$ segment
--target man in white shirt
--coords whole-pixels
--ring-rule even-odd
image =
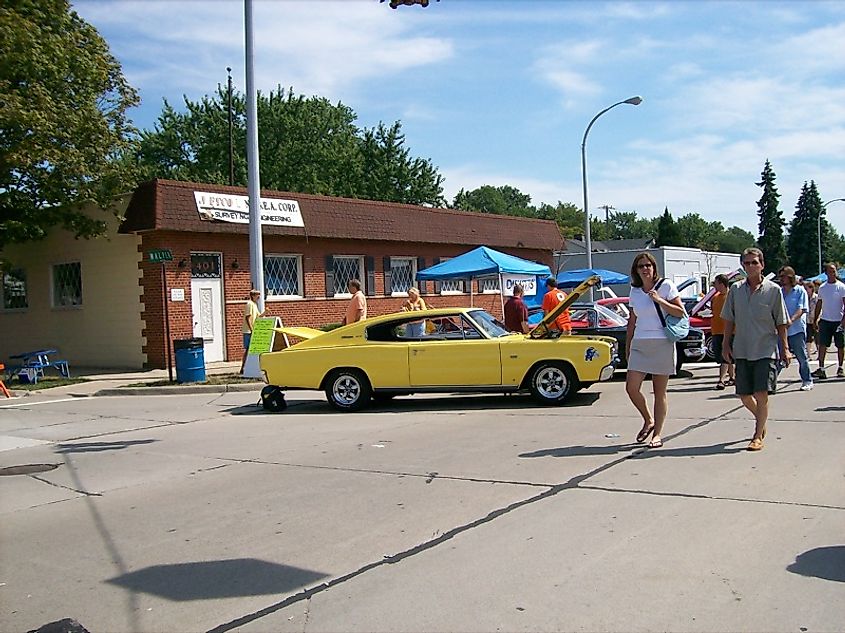
[[[818,378],[826,379],[825,363],[826,351],[833,341],[837,349],[838,365],[836,376],[840,378],[845,377],[845,370],[842,365],[845,358],[845,336],[842,331],[845,327],[845,284],[836,278],[836,266],[830,262],[825,265],[824,269],[828,280],[820,286],[818,293],[818,297],[814,318],[818,332],[819,368],[812,375]]]

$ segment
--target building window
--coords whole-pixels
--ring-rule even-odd
[[[0,292],[2,292],[2,306],[4,310],[24,309],[28,307],[27,297],[26,280],[25,272],[21,269],[12,269],[2,273],[2,288],[0,288]]]
[[[497,276],[495,277],[488,277],[479,279],[479,293],[491,293],[499,294],[500,290],[499,277]]]
[[[351,279],[358,279],[362,284],[362,291],[364,288],[365,280],[361,278],[364,269],[363,262],[363,258],[359,256],[333,256],[333,262],[334,296],[345,297],[351,296],[349,294],[347,284]]]
[[[415,286],[415,280],[417,264],[416,258],[400,257],[390,257],[390,269],[391,273],[390,280],[390,294],[393,296],[407,296],[409,288]]]
[[[53,307],[70,307],[82,305],[82,288],[81,265],[78,261],[70,263],[56,264],[52,266],[52,303]]]
[[[302,282],[302,261],[300,255],[269,255],[264,258],[265,293],[267,297],[303,297]]]

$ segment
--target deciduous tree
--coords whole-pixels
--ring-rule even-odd
[[[430,160],[412,157],[399,122],[362,130],[355,125],[356,113],[342,103],[334,104],[321,97],[307,97],[279,88],[274,92],[258,95],[258,112],[260,175],[262,187],[288,191],[442,206],[442,177]],[[222,184],[228,183],[228,123],[225,92],[219,87],[217,93],[194,102],[184,97],[184,111],[178,112],[167,101],[153,130],[142,132],[137,154],[144,179],[159,177]],[[233,96],[234,126],[235,184],[245,186],[247,181],[245,117],[245,98],[237,92]]]
[[[114,160],[129,147],[133,130],[125,112],[138,101],[137,94],[124,78],[121,67],[96,29],[72,11],[68,0],[6,0],[0,8],[0,31],[3,41],[0,51],[0,230],[0,245],[42,238],[53,226],[61,226],[81,237],[90,237],[105,231],[105,223],[91,218],[79,209],[83,205],[92,201],[105,209],[116,195],[125,192],[133,181],[128,162]]]

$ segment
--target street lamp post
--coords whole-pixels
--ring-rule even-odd
[[[818,254],[819,268],[820,272],[824,272],[822,268],[822,256],[821,233],[821,221],[822,215],[821,211],[818,215],[818,227],[817,231],[818,241]],[[839,201],[845,202],[845,198],[839,198],[837,199],[833,199],[827,202],[823,203],[821,210],[825,209],[830,204],[834,202]]]
[[[641,96],[635,96],[630,98],[616,103],[604,109],[594,116],[586,128],[583,138],[581,148],[583,193],[585,217],[585,244],[587,259],[587,268],[592,270],[591,232],[588,201],[587,176],[586,159],[586,143],[588,134],[591,128],[598,118],[610,110],[622,104],[628,104],[636,106],[643,102]],[[592,288],[589,295],[592,299]]]

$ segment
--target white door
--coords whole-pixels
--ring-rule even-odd
[[[191,253],[191,294],[193,325],[193,337],[204,339],[204,362],[224,361],[225,339],[223,309],[223,294],[221,270],[221,255],[217,253]]]

